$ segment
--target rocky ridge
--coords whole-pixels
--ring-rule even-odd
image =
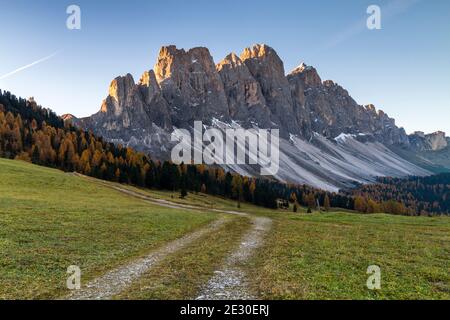
[[[415,133],[409,136],[410,143],[413,148],[419,151],[425,151],[429,150],[434,151],[438,151],[447,148],[449,145],[449,138],[447,138],[444,132],[440,131],[435,132],[430,134],[426,134],[420,131],[416,131]]]
[[[339,152],[361,152],[358,143],[377,145],[377,151],[384,152],[380,146],[393,146],[410,149],[417,148],[439,149],[445,146],[446,138],[440,134],[422,137],[418,135],[408,136],[403,128],[397,127],[394,119],[372,105],[359,105],[344,88],[330,80],[322,81],[316,69],[303,63],[286,75],[283,62],[273,48],[263,44],[244,49],[240,57],[232,52],[216,65],[207,47],[201,47],[185,50],[170,46],[161,47],[154,70],[145,71],[137,84],[130,74],[115,78],[110,85],[108,95],[103,102],[100,111],[90,117],[79,119],[71,117],[72,121],[86,129],[90,129],[111,141],[124,144],[148,152],[155,158],[169,159],[171,146],[170,135],[174,128],[192,129],[195,120],[200,120],[207,126],[221,125],[248,128],[279,129],[286,150],[281,150],[287,166],[295,158],[302,168],[315,167],[317,163],[309,163],[308,157],[297,157],[303,152],[294,148],[295,153],[287,146],[295,141],[306,141],[321,150],[325,145],[320,137],[328,140],[325,152],[341,161],[342,156]],[[352,169],[346,168],[343,176],[338,176],[329,189],[336,187],[347,186],[355,181],[370,181],[373,174],[383,175],[383,169],[388,163],[377,167],[367,176],[359,172],[356,179],[349,173]],[[406,163],[402,170],[389,168],[384,171],[391,175],[426,174],[422,169]],[[353,137],[352,150],[340,151],[339,137]],[[307,179],[295,179],[297,173],[283,168],[286,174],[280,180],[308,183]],[[314,169],[317,175],[322,170],[320,166]],[[240,168],[230,168],[235,171],[244,170]]]
[[[245,48],[239,58],[235,53],[231,53],[216,65],[208,49],[201,47],[191,49],[187,51],[171,46],[161,47],[154,70],[146,71],[137,84],[130,74],[116,78],[111,83],[108,96],[103,102],[100,112],[84,120],[85,125],[107,135],[115,131],[126,131],[131,127],[136,131],[147,132],[151,123],[169,132],[173,126],[180,128],[191,128],[194,120],[200,120],[210,125],[215,118],[223,122],[237,121],[242,127],[279,128],[283,137],[288,138],[292,134],[305,138],[310,138],[314,132],[333,139],[341,133],[371,135],[374,140],[387,144],[396,144],[409,145],[409,140],[404,130],[395,126],[395,120],[389,117],[381,110],[377,111],[373,105],[361,106],[354,101],[345,89],[330,80],[322,81],[315,68],[302,63],[286,76],[283,63],[273,48],[263,44],[249,48]]]

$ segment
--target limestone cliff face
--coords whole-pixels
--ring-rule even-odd
[[[103,118],[104,122],[103,126],[108,130],[120,130],[123,128],[130,128],[131,125],[135,126],[143,124],[141,115],[144,113],[144,105],[137,87],[131,74],[127,74],[126,76],[121,76],[114,79],[111,83],[109,88],[108,95],[102,104],[100,113],[97,115]]]
[[[334,138],[342,133],[359,135],[363,139],[371,138],[389,145],[395,144],[408,145],[409,143],[408,138],[404,130],[395,126],[395,121],[387,116],[384,112],[376,110],[375,106],[371,105],[362,106],[357,104],[345,89],[332,81],[328,80],[322,82],[315,68],[303,64],[292,71],[287,77],[290,85],[295,108],[298,117],[298,121],[303,129],[303,134],[307,136],[312,132],[317,132],[327,137]]]
[[[240,57],[260,86],[267,105],[271,112],[273,122],[281,128],[282,135],[287,136],[289,133],[296,134],[300,133],[300,128],[295,116],[289,83],[286,77],[283,63],[273,48],[263,44],[261,45],[258,44],[250,48],[246,48],[243,52]]]
[[[168,106],[166,102],[162,97],[154,75],[153,71],[149,71],[144,73],[139,84],[136,84],[133,78],[130,74],[115,78],[111,83],[109,88],[108,95],[103,102],[99,113],[95,114],[92,118],[98,123],[100,123],[103,130],[110,131],[120,131],[124,129],[139,130],[151,127],[152,123],[166,129],[171,129],[171,123]]]
[[[144,103],[144,108],[149,119],[151,119],[153,123],[162,128],[168,130],[172,128],[172,122],[170,114],[170,107],[166,100],[163,97],[161,90],[157,81],[153,70],[144,72],[144,73],[141,77],[138,86],[140,92]]]
[[[180,127],[192,126],[194,120],[200,120],[209,124],[214,117],[222,121],[230,121],[228,104],[225,94],[223,83],[208,49],[200,47],[186,51],[183,49],[178,49],[174,46],[162,47],[155,68],[156,78],[160,86],[165,99],[171,107],[171,111],[172,120],[175,126]]]
[[[409,136],[411,143],[413,148],[419,151],[437,151],[445,149],[449,146],[449,140],[446,136],[444,132],[440,131],[435,132],[430,134],[426,134],[420,131],[418,131],[413,134]]]
[[[398,145],[408,147],[411,139],[420,148],[441,149],[447,141],[439,135],[429,138],[425,142],[415,137],[408,137],[403,129],[396,126],[394,119],[389,118],[383,111],[377,111],[373,105],[362,106],[356,103],[344,88],[330,80],[323,81],[314,67],[302,64],[286,76],[282,61],[273,48],[263,44],[259,44],[245,49],[240,56],[231,53],[216,65],[208,49],[201,47],[186,50],[171,46],[162,47],[153,70],[145,71],[137,84],[130,74],[118,77],[111,82],[108,93],[98,113],[88,118],[74,120],[78,123],[101,134],[106,137],[127,143],[130,139],[139,144],[157,146],[163,135],[169,136],[173,127],[192,129],[195,120],[201,120],[205,125],[217,124],[217,120],[227,123],[235,122],[244,127],[279,128],[281,137],[286,139],[294,135],[300,138],[309,140],[316,133],[331,139],[343,134],[351,134],[361,141],[376,141],[388,145]]]
[[[306,91],[312,88],[316,88],[322,85],[322,81],[314,68],[302,63],[299,67],[295,68],[287,77],[289,83],[297,121],[301,129],[302,136],[309,139],[312,133],[311,118],[311,111],[306,103]]]
[[[247,67],[236,54],[231,53],[216,66],[223,83],[229,111],[230,117],[238,121],[246,127],[251,127],[254,125],[260,127],[270,127],[271,123],[271,115],[270,110],[267,106],[265,98],[262,93],[261,86],[252,75]]]

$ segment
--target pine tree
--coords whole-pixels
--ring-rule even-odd
[[[118,168],[115,170],[114,179],[117,183],[118,182],[120,178],[121,174],[120,169]]]
[[[180,192],[180,196],[183,200],[187,195],[186,184],[186,176],[187,175],[183,174],[180,181],[180,188],[181,188]]]
[[[356,196],[355,199],[354,206],[354,210],[358,211],[359,212],[363,213],[367,212],[367,204],[366,199],[361,196]]]
[[[234,175],[232,179],[232,184],[231,182],[233,197],[235,197],[237,199],[238,203],[238,208],[242,207],[241,206],[241,203],[243,191],[243,181],[242,176],[238,175]]]
[[[315,197],[313,193],[309,193],[311,194],[308,194],[307,198],[307,202],[308,208],[312,210],[316,205],[316,202]]]
[[[292,203],[296,203],[298,202],[296,193],[294,192],[292,192],[290,196],[289,201]]]
[[[328,194],[326,194],[324,198],[324,207],[326,211],[329,211],[330,207],[330,200]]]
[[[40,154],[38,146],[35,145],[33,148],[31,160],[32,160],[32,163],[37,164],[41,163],[40,162]]]

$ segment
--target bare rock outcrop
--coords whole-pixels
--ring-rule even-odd
[[[254,125],[259,127],[268,128],[271,124],[270,120],[271,116],[269,108],[268,108],[259,83],[254,78],[247,67],[236,54],[232,53],[217,64],[217,69],[223,83],[229,109],[230,117],[237,121],[245,127],[251,127]]]
[[[288,136],[289,133],[296,134],[300,133],[300,129],[294,112],[289,83],[285,75],[284,64],[277,54],[274,49],[264,44],[257,44],[250,48],[245,48],[240,57],[260,86],[267,105],[271,112],[273,122],[280,127],[282,136]]]
[[[138,85],[139,90],[142,96],[147,116],[151,119],[153,123],[162,128],[168,130],[172,128],[172,123],[170,113],[170,107],[166,100],[163,97],[161,90],[157,81],[153,70],[149,70],[151,71],[147,71],[142,75]]]
[[[409,137],[413,148],[419,151],[437,151],[445,149],[449,146],[449,140],[446,136],[444,132],[440,131],[435,132],[430,134],[426,134],[420,131],[416,131],[411,135]]]
[[[315,68],[302,64],[291,72],[287,77],[291,90],[298,121],[303,129],[303,136],[309,136],[313,131],[330,138],[334,138],[342,134],[351,134],[360,135],[361,139],[365,139],[369,136],[375,140],[390,145],[395,144],[408,145],[409,141],[405,131],[395,125],[395,120],[388,117],[384,112],[376,110],[375,106],[371,105],[362,106],[357,104],[345,89],[331,80],[327,80],[322,82]]]
[[[214,61],[207,48],[200,47],[191,49],[188,52],[183,49],[177,49],[174,45],[161,48],[155,68],[156,78],[161,88],[164,97],[172,109],[171,113],[173,124],[178,127],[193,126],[193,121],[198,120],[210,124],[213,117],[222,121],[230,121],[229,110],[222,80],[216,69]]]
[[[239,125],[245,128],[280,129],[280,171],[274,178],[288,182],[309,184],[319,188],[335,191],[339,188],[352,186],[355,182],[364,183],[374,181],[376,176],[424,175],[429,172],[410,163],[411,156],[399,156],[405,151],[413,153],[419,150],[440,150],[447,148],[448,140],[443,133],[416,135],[407,136],[403,128],[397,127],[394,119],[372,105],[359,105],[342,86],[330,80],[323,81],[314,67],[302,64],[286,75],[282,60],[271,47],[261,44],[244,50],[240,57],[231,53],[216,65],[208,49],[201,47],[185,50],[169,45],[161,48],[153,71],[145,71],[137,84],[130,74],[114,79],[99,112],[89,117],[81,119],[70,117],[71,121],[102,136],[110,141],[132,147],[150,154],[153,159],[169,160],[172,147],[171,134],[174,128],[192,129],[195,121],[202,121],[204,125],[225,128]],[[239,165],[225,168],[247,175],[257,175],[259,171],[251,166]]]
[[[446,145],[447,140],[439,135],[428,138],[408,137],[403,129],[396,126],[394,119],[372,105],[360,106],[344,88],[330,80],[322,81],[316,69],[303,63],[286,76],[282,61],[273,48],[263,44],[244,49],[240,57],[232,52],[216,65],[208,49],[201,47],[184,50],[172,45],[161,48],[153,71],[145,71],[137,84],[130,74],[118,77],[112,81],[107,96],[103,102],[100,111],[90,117],[73,121],[108,138],[155,154],[157,150],[166,149],[173,127],[191,129],[196,119],[207,125],[213,125],[219,121],[226,123],[236,122],[243,127],[279,128],[281,137],[289,140],[293,135],[308,141],[317,133],[331,140],[342,134],[350,134],[360,141],[380,142],[387,146],[394,145],[408,147],[411,139],[419,148],[439,149]]]
[[[119,131],[129,129],[135,131],[150,128],[154,124],[165,129],[171,129],[171,124],[168,106],[162,96],[152,71],[144,73],[140,83],[136,84],[131,74],[117,77],[111,82],[107,96],[102,104],[100,112],[92,116],[93,120],[97,123],[101,123],[101,127],[106,131]]]

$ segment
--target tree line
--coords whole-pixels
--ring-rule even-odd
[[[423,215],[446,214],[450,214],[450,173],[442,173],[437,175],[423,177],[413,176],[405,178],[379,177],[376,184],[362,185],[355,189],[347,191],[347,195],[351,195],[355,197],[355,209],[364,212],[380,212],[395,213],[411,215]]]
[[[36,164],[60,169],[69,172],[75,172],[101,179],[143,187],[180,192],[180,197],[185,197],[188,192],[199,192],[233,199],[239,203],[246,202],[269,208],[277,208],[279,198],[293,203],[294,211],[301,205],[307,207],[310,211],[319,207],[327,211],[330,207],[369,212],[384,212],[400,214],[407,214],[412,212],[410,207],[411,201],[407,201],[397,193],[390,198],[380,197],[364,188],[354,192],[331,193],[304,185],[293,185],[279,182],[273,179],[249,177],[225,171],[222,167],[186,164],[176,165],[169,161],[161,162],[129,147],[113,144],[94,134],[80,129],[63,120],[50,110],[38,106],[33,99],[27,100],[18,98],[11,94],[0,90],[0,157],[23,160]],[[414,208],[430,212],[430,206],[419,206]],[[432,205],[435,210],[445,207]]]

